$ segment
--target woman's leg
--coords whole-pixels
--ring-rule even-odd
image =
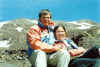
[[[67,50],[62,50],[60,51],[59,51],[55,53],[50,55],[49,58],[49,62],[48,63],[55,65],[57,65],[57,67],[68,67],[68,65],[70,61],[70,56]]]
[[[100,46],[95,46],[93,47],[89,49],[88,49],[86,53],[83,53],[85,54],[81,56],[72,60],[69,65],[69,67],[99,67],[100,65],[100,59],[96,59],[99,57],[100,57],[100,56],[99,52],[100,53],[99,49],[100,51]],[[92,59],[93,58],[95,59]]]
[[[93,46],[92,48],[88,49],[86,53],[85,53],[81,56],[79,57],[82,58],[96,58],[100,57],[100,46]]]

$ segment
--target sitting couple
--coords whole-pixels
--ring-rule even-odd
[[[74,44],[72,40],[70,40],[67,36],[66,31],[64,27],[65,26],[59,26],[54,27],[54,25],[54,23],[50,21],[51,17],[51,15],[49,11],[47,10],[42,10],[41,12],[40,10],[39,16],[39,20],[38,24],[34,24],[29,30],[27,33],[28,50],[29,59],[34,67],[47,67],[47,63],[58,67],[68,67],[68,65],[70,61],[70,56],[75,56],[82,55],[79,57],[91,58],[95,58],[99,57],[99,48],[95,47],[92,48],[88,50],[83,49],[85,48],[79,47],[75,44]],[[54,28],[53,30],[53,26]]]

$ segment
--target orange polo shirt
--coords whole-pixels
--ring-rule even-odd
[[[27,33],[27,37],[26,35],[27,39],[27,40],[30,46],[33,50],[35,50],[39,49],[44,51],[48,53],[55,51],[54,47],[51,45],[46,44],[48,43],[44,43],[41,41],[41,37],[42,37],[47,34],[48,34],[48,30],[46,29],[42,29],[44,28],[39,27],[39,25],[35,24],[31,27],[30,28],[28,32]],[[52,22],[48,25],[50,26],[54,26],[54,23]],[[43,32],[45,33],[42,33]]]

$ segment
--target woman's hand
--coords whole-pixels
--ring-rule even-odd
[[[79,47],[78,50],[80,50],[84,52],[86,51],[86,49],[82,47]]]
[[[72,56],[76,56],[80,55],[86,51],[83,47],[79,47],[78,49],[73,49],[69,50],[70,55]]]

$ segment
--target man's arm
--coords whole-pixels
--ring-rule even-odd
[[[48,45],[47,43],[43,43],[40,41],[41,35],[40,37],[40,32],[38,31],[40,31],[38,27],[36,26],[32,26],[34,27],[31,27],[29,31],[27,33],[27,37],[28,43],[29,43],[31,48],[35,50],[40,49],[44,51],[50,53],[48,52],[53,52],[59,50],[60,48],[52,46],[53,45]]]

